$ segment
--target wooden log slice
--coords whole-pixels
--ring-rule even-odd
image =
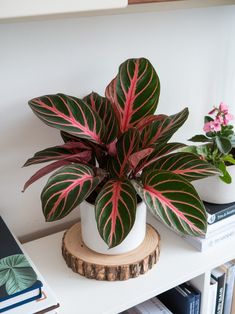
[[[67,264],[74,272],[91,279],[112,281],[119,280],[126,280],[130,278],[134,278],[145,273],[157,263],[160,252],[160,237],[156,230],[151,225],[147,225],[146,234],[145,238],[141,245],[134,250],[130,251],[131,252],[115,255],[106,255],[94,252],[85,246],[82,240],[81,229],[81,223],[79,222],[74,225],[64,234],[62,242],[62,254]]]

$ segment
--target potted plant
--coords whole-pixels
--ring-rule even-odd
[[[156,71],[146,58],[127,60],[121,64],[117,75],[106,88],[105,98],[93,92],[82,99],[62,94],[48,95],[35,98],[28,102],[32,110],[44,123],[59,130],[65,143],[61,145],[48,148],[37,153],[25,163],[25,166],[46,162],[53,162],[40,170],[29,179],[25,185],[24,190],[36,180],[52,171],[56,170],[49,179],[41,194],[42,208],[47,222],[63,218],[79,205],[93,204],[82,210],[82,234],[85,245],[99,252],[109,254],[122,253],[137,247],[145,236],[146,214],[146,206],[159,219],[171,228],[185,234],[197,235],[205,233],[207,224],[204,206],[196,191],[190,182],[217,173],[217,168],[201,159],[195,154],[177,151],[183,144],[169,141],[172,136],[183,124],[189,115],[187,107],[177,114],[168,116],[163,114],[155,115],[160,92],[160,83]]]
[[[204,143],[200,145],[188,147],[190,151],[198,154],[203,160],[207,161],[216,167],[221,173],[216,176],[195,182],[194,185],[202,199],[205,201],[213,203],[229,203],[235,201],[234,193],[235,189],[235,157],[234,138],[235,140],[234,128],[231,122],[233,120],[233,116],[229,111],[228,106],[223,102],[218,106],[213,108],[204,119],[204,125],[203,129],[205,134],[196,135],[189,139],[190,141]]]

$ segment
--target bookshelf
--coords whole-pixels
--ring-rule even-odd
[[[13,0],[0,0],[0,23],[19,20],[22,21],[65,17],[74,17],[85,16],[121,14],[139,12],[157,11],[173,9],[192,8],[235,4],[235,0],[128,0],[88,0],[84,1],[64,0],[42,0],[39,2],[24,0],[19,1]]]
[[[60,301],[61,307],[58,313],[69,314],[77,314],[78,312],[84,314],[116,314],[122,311],[142,302],[186,281],[190,280],[202,293],[201,314],[207,314],[210,273],[212,269],[226,262],[235,258],[235,237],[226,240],[215,247],[203,252],[199,252],[173,233],[153,218],[149,217],[149,222],[159,231],[161,238],[161,249],[160,260],[149,272],[134,279],[120,282],[101,282],[88,279],[72,272],[66,265],[61,254],[61,243],[63,232],[58,233],[24,244],[24,248],[55,293]]]

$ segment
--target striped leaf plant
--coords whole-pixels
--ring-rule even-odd
[[[82,202],[86,199],[94,203],[97,227],[101,236],[110,248],[118,245],[124,240],[132,228],[135,221],[138,194],[146,204],[150,211],[165,224],[178,232],[197,236],[205,233],[207,225],[205,209],[191,181],[216,174],[218,171],[214,166],[199,158],[196,154],[179,151],[184,145],[177,142],[169,142],[174,133],[183,125],[189,114],[187,107],[174,115],[156,114],[160,91],[160,83],[159,78],[152,64],[145,58],[127,60],[120,65],[117,75],[106,88],[104,97],[94,92],[81,99],[76,97],[63,94],[48,95],[35,98],[29,101],[29,105],[38,118],[49,126],[59,130],[64,144],[51,147],[38,152],[32,157],[26,161],[25,166],[47,162],[48,164],[35,173],[25,184],[24,190],[31,184],[43,176],[54,171],[48,180],[41,194],[42,207],[46,221],[53,221],[63,218]]]

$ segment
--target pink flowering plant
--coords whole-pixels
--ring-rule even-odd
[[[196,135],[189,139],[189,140],[193,142],[197,142],[206,143],[199,146],[191,146],[190,150],[200,155],[202,159],[209,162],[218,168],[221,172],[220,178],[227,183],[231,183],[232,180],[227,168],[228,165],[235,164],[235,145],[234,141],[235,137],[234,128],[231,122],[234,118],[230,112],[228,106],[222,102],[218,107],[214,107],[208,114],[204,119],[204,125],[203,129],[205,134]]]

